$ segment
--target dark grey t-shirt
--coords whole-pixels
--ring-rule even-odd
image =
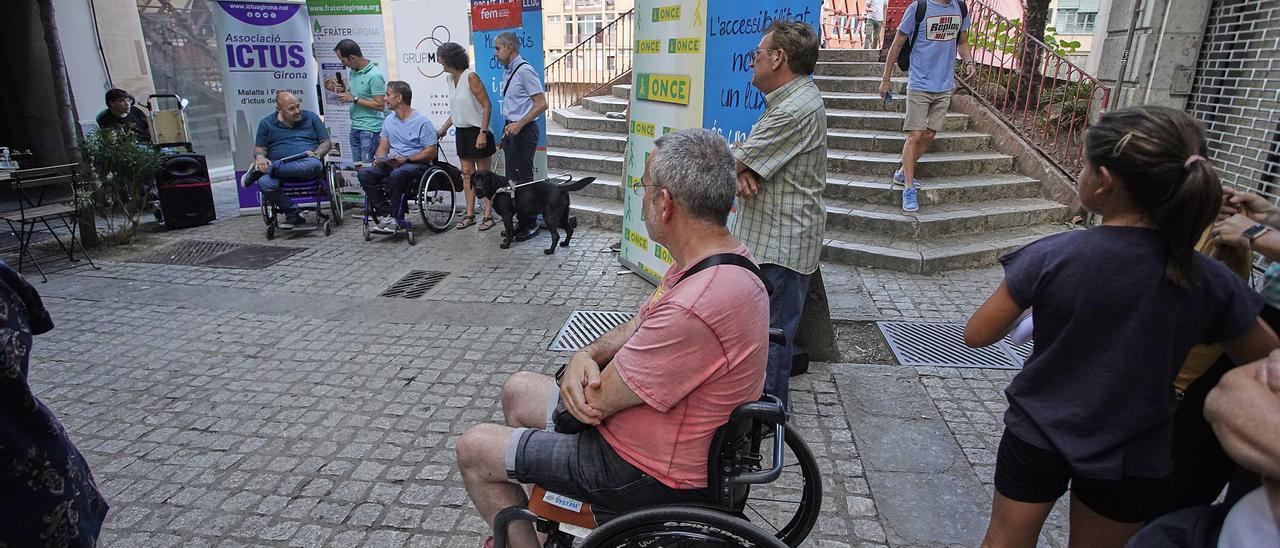
[[[1114,480],[1122,476],[1161,477],[1171,473],[1172,420],[1176,404],[1173,382],[1192,345],[1227,341],[1247,334],[1262,307],[1262,298],[1224,265],[1200,254],[1194,256],[1196,286],[1187,291],[1164,278],[1165,263],[1157,231],[1141,228],[1104,226],[1046,237],[1001,258],[1007,286],[1019,306],[1034,308],[1034,352],[1006,390],[1009,406],[1004,419],[1009,431],[1027,443],[1062,454],[1079,476]]]

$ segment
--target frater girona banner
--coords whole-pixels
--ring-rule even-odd
[[[751,85],[750,57],[768,26],[776,19],[800,20],[818,28],[820,0],[742,0],[709,2],[705,0],[637,0],[632,89],[629,105],[630,115],[626,153],[623,234],[620,262],[656,285],[673,261],[668,249],[649,239],[641,214],[643,187],[639,181],[656,138],[679,129],[701,127],[714,129],[731,142],[744,139],[764,108],[764,95]]]
[[[295,2],[268,2],[218,1],[214,14],[214,24],[219,36],[223,60],[222,73],[225,104],[231,130],[233,159],[237,182],[251,163],[257,126],[260,120],[275,112],[275,98],[278,91],[290,91],[299,98],[303,109],[317,112],[317,78],[311,62],[311,32],[305,5]],[[241,210],[259,207],[256,190],[237,185]]]

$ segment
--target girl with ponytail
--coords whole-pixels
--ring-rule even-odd
[[[1257,316],[1263,304],[1258,294],[1222,264],[1194,251],[1198,240],[1217,215],[1223,195],[1198,124],[1183,112],[1161,107],[1136,107],[1105,114],[1085,135],[1085,166],[1078,185],[1082,206],[1102,217],[1102,226],[1048,236],[1001,258],[1005,279],[968,322],[964,340],[973,347],[997,343],[1027,309],[1034,309],[1033,353],[1005,391],[1009,404],[997,457],[993,509],[983,546],[1035,546],[1041,527],[1056,500],[1071,487],[1070,542],[1073,546],[1122,546],[1158,508],[1166,481],[1172,470],[1171,449],[1176,398],[1172,383],[1193,345],[1219,342],[1237,364],[1263,358],[1280,343]]]

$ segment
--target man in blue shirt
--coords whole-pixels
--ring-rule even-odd
[[[905,11],[888,54],[879,93],[883,98],[889,92],[891,75],[899,53],[908,40],[912,40],[904,129],[908,133],[902,152],[902,167],[894,173],[894,180],[904,185],[903,198],[903,211],[918,211],[917,191],[920,181],[915,176],[917,161],[928,149],[937,132],[942,130],[955,84],[955,69],[957,54],[963,59],[966,75],[971,77],[975,70],[967,35],[971,19],[962,13],[959,0],[916,0]],[[925,9],[924,16],[917,25],[917,10]]]
[[[537,72],[520,54],[520,41],[513,32],[503,32],[495,38],[495,57],[506,67],[503,78],[501,112],[505,123],[501,145],[504,155],[506,176],[514,183],[528,182],[534,179],[534,158],[540,134],[536,119],[548,109],[545,93]],[[518,215],[515,241],[525,241],[536,235],[538,230],[536,216]]]
[[[369,229],[371,233],[393,233],[401,226],[406,226],[404,219],[405,191],[418,181],[428,167],[437,157],[437,133],[431,121],[411,107],[412,91],[409,85],[402,81],[391,81],[387,83],[385,99],[392,112],[385,118],[373,164],[358,171],[358,178],[366,194],[375,222],[380,216],[383,221]]]
[[[317,179],[323,171],[323,157],[329,152],[331,145],[327,128],[315,113],[303,110],[297,97],[286,91],[279,91],[276,96],[276,112],[262,119],[258,125],[255,141],[254,164],[241,181],[247,189],[256,182],[265,199],[274,204],[285,214],[285,220],[277,224],[280,229],[291,229],[305,223],[299,207],[281,191],[281,181],[305,181]],[[300,154],[306,157],[285,162],[280,160]]]

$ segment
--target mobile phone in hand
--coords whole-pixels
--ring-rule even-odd
[[[890,91],[886,91],[883,96],[883,101],[884,101],[883,105],[886,109],[887,107],[887,103],[893,99],[892,93]]]

